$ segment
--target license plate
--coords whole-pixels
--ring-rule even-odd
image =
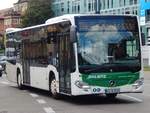
[[[119,93],[120,92],[120,88],[115,88],[111,89],[105,89],[105,93],[108,94],[115,93]]]

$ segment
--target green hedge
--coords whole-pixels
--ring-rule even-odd
[[[145,66],[144,69],[144,71],[150,71],[150,66]]]
[[[5,50],[4,49],[0,49],[0,52],[1,54],[5,52]]]

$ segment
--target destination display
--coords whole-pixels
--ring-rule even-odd
[[[137,23],[135,18],[124,18],[120,19],[120,18],[118,19],[114,18],[116,19],[111,18],[113,19],[93,19],[92,21],[87,19],[86,20],[80,19],[82,20],[78,20],[78,31],[93,31],[106,32],[121,31],[119,32],[123,31],[121,32],[125,31],[138,32],[138,31],[137,27],[138,29]]]

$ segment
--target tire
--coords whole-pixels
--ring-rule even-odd
[[[117,97],[117,93],[112,93],[114,94],[106,94],[106,97],[109,99],[115,99]]]
[[[0,71],[0,77],[2,77],[2,71]]]
[[[54,77],[52,77],[49,82],[49,89],[51,94],[53,98],[57,99],[61,98],[60,97],[57,91],[56,80]]]
[[[21,78],[21,74],[19,72],[17,75],[17,84],[18,88],[22,90],[23,88],[22,79]]]

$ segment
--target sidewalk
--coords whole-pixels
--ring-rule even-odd
[[[150,80],[150,71],[144,71],[144,79],[146,80]]]

